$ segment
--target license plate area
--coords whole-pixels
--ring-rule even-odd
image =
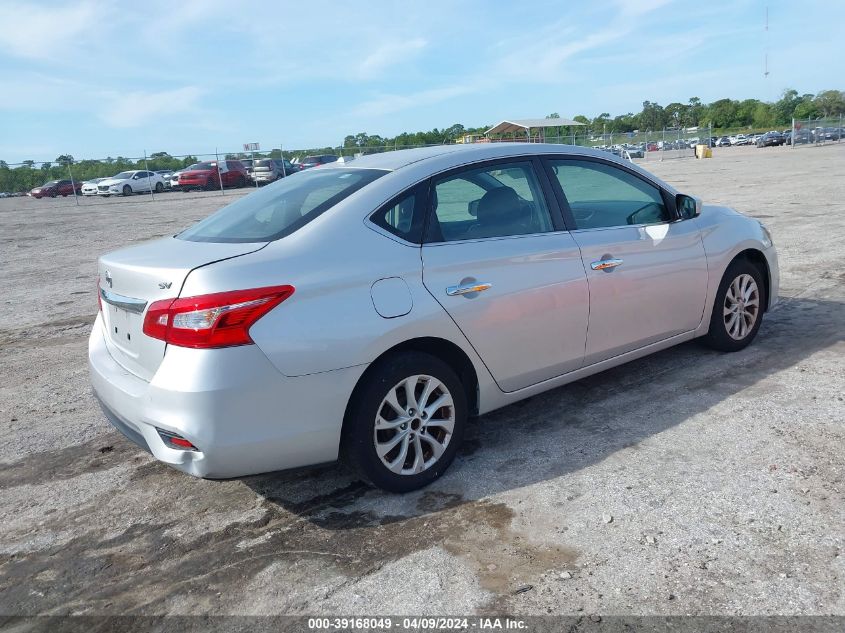
[[[139,326],[141,316],[128,311],[113,305],[107,305],[108,319],[109,336],[112,343],[116,346],[123,352],[133,357],[137,356],[139,342],[138,338],[140,334]]]

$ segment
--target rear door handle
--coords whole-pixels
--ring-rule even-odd
[[[610,259],[604,259],[592,262],[590,267],[594,270],[607,270],[612,269],[619,266],[623,264],[623,260],[618,258],[612,258]]]
[[[466,284],[450,286],[446,288],[446,294],[449,296],[456,296],[479,292],[490,289],[493,285],[490,283],[471,282]]]

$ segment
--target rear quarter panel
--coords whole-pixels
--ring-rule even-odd
[[[182,294],[186,296],[229,289],[291,284],[296,288],[294,294],[255,324],[250,331],[251,337],[279,371],[290,377],[300,376],[371,363],[389,348],[413,338],[436,337],[455,343],[470,357],[482,382],[488,375],[483,364],[458,328],[423,286],[420,248],[395,241],[366,227],[356,211],[348,218],[332,218],[329,211],[292,235],[282,239],[255,253],[195,270],[188,276]],[[377,280],[398,276],[404,280],[410,293],[412,306],[407,314],[390,318],[379,316],[373,303],[371,287]]]

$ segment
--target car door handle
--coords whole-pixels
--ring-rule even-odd
[[[449,296],[455,296],[484,291],[490,289],[493,285],[490,283],[484,283],[474,282],[466,284],[450,286],[446,288],[446,294]]]
[[[590,267],[594,270],[605,270],[612,269],[619,266],[623,263],[623,259],[614,258],[609,259],[604,259],[592,262]]]

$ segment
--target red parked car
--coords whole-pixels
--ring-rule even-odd
[[[178,183],[183,192],[192,189],[201,189],[212,190],[221,188],[221,181],[223,187],[245,187],[248,182],[247,170],[241,162],[236,160],[226,160],[222,161],[206,161],[192,165],[180,174]]]
[[[81,191],[83,182],[73,182],[70,180],[56,180],[50,181],[39,187],[34,188],[30,191],[30,195],[35,198],[51,197],[55,198],[59,195],[65,197],[69,195],[78,195]]]

